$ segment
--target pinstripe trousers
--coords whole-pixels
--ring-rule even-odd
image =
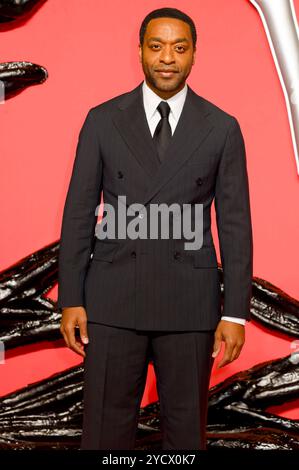
[[[89,343],[85,346],[83,398],[83,425],[80,449],[96,450],[105,449],[134,450],[138,422],[139,410],[145,386],[149,361],[152,359],[155,373],[160,406],[160,417],[162,437],[162,449],[193,449],[206,450],[206,429],[209,382],[214,359],[212,355],[215,330],[189,331],[142,331],[111,326],[87,321]]]

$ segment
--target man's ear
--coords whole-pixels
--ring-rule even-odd
[[[196,49],[194,49],[193,56],[192,66],[193,65],[194,65],[196,57]]]
[[[139,43],[139,47],[138,45],[139,49],[138,53],[139,51],[139,61],[142,62],[142,47]]]

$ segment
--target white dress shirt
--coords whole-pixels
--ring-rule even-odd
[[[167,101],[170,107],[169,119],[169,123],[171,127],[172,135],[178,122],[180,115],[182,111],[187,93],[187,86],[186,82],[184,88],[167,100],[163,100],[154,92],[153,92],[144,79],[142,86],[143,96],[143,102],[146,116],[152,137],[156,127],[161,118],[161,116],[157,108],[157,107],[161,101]],[[245,325],[246,320],[242,318],[232,317],[226,316],[222,316],[221,319],[238,323]]]

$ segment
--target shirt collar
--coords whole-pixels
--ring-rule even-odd
[[[157,107],[161,101],[166,101],[169,105],[172,113],[175,119],[178,120],[184,104],[186,98],[187,92],[187,86],[186,82],[184,88],[170,98],[166,100],[164,100],[153,91],[147,84],[144,79],[142,86],[143,96],[143,101],[146,114],[147,118],[151,119],[156,110]]]

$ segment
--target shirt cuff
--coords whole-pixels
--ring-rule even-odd
[[[221,319],[221,320],[225,320],[230,321],[244,325],[245,325],[246,321],[246,319],[235,317],[226,316],[222,316]]]

